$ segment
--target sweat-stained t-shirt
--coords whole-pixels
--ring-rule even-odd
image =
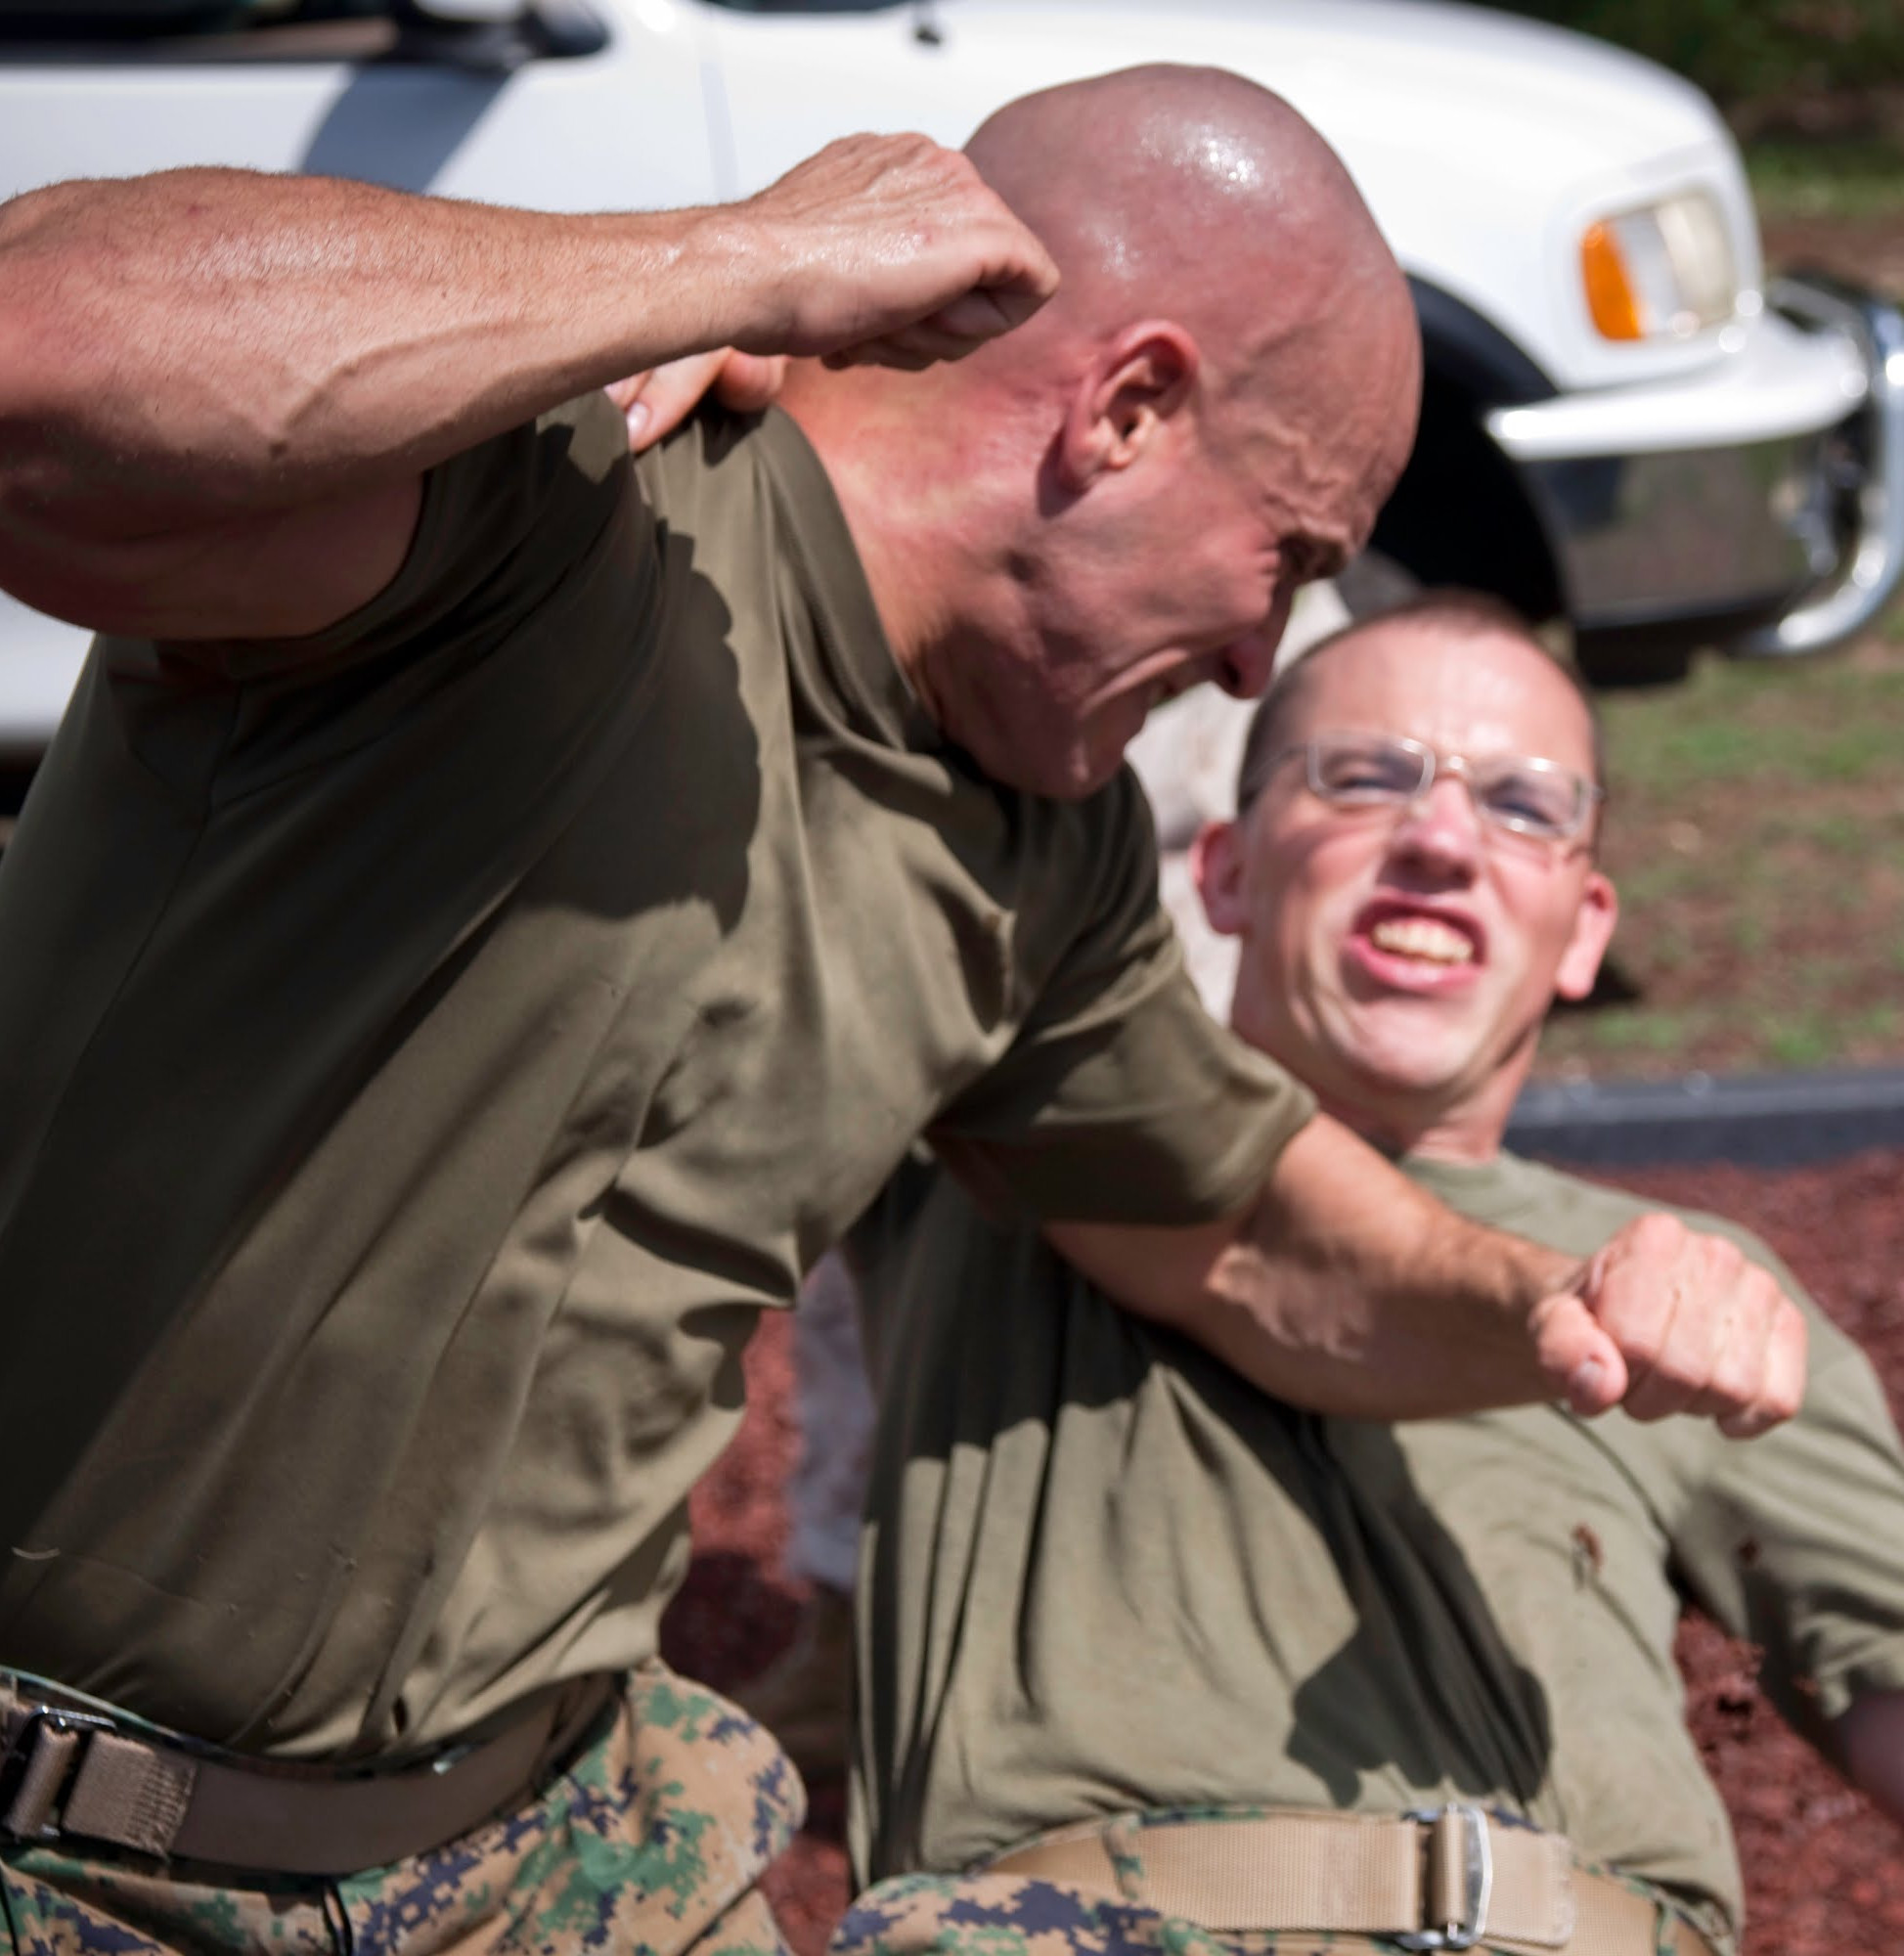
[[[1738,1869],[1725,1813],[1687,1730],[1672,1646],[1682,1590],[1765,1650],[1765,1682],[1786,1713],[1812,1735],[1862,1691],[1904,1689],[1904,1453],[1869,1362],[1811,1307],[1811,1375],[1801,1414],[1762,1439],[1731,1442],[1708,1420],[1579,1419],[1549,1405],[1396,1425],[1313,1416],[1270,1399],[1175,1335],[1117,1311],[1027,1230],[986,1222],[945,1178],[925,1190],[900,1182],[851,1236],[883,1379],[858,1599],[862,1691],[852,1818],[859,1875],[953,1870],[1066,1823],[1146,1809],[1233,1804],[1393,1812],[1458,1800],[1505,1809],[1571,1838],[1578,1854],[1668,1889],[1727,1941],[1741,1910]],[[1466,1216],[1584,1257],[1650,1205],[1507,1155],[1481,1167],[1403,1161],[1410,1177]],[[1797,1298],[1797,1286],[1756,1239],[1701,1217],[1737,1240]]]
[[[825,473],[791,421],[705,419],[631,469],[620,415],[594,396],[436,469],[405,567],[367,609],[296,645],[100,643],[0,871],[0,1296],[6,1311],[0,1496],[0,1664],[46,1674],[199,1736],[259,1752],[397,1754],[463,1731],[564,1677],[643,1659],[686,1557],[686,1496],[737,1422],[740,1350],[759,1308],[790,1304],[800,1272],[867,1203],[919,1131],[975,1178],[1040,1214],[1195,1220],[1241,1206],[1308,1107],[1282,1076],[1208,1024],[1156,907],[1147,817],[1129,777],[1074,805],[999,788],[940,738],[898,673]]]

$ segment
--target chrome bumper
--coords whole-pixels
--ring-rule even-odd
[[[1616,631],[1684,620],[1757,618],[1777,612],[1837,562],[1821,486],[1827,478],[1827,434],[1816,432],[1725,449],[1557,460],[1525,465],[1523,473],[1555,555],[1569,616],[1578,632]]]
[[[1904,313],[1870,295],[1807,280],[1776,283],[1767,300],[1796,322],[1845,332],[1861,346],[1869,377],[1867,400],[1840,435],[1850,446],[1853,467],[1843,488],[1853,500],[1852,536],[1838,569],[1776,621],[1748,636],[1735,649],[1749,656],[1792,656],[1823,649],[1861,632],[1886,604],[1904,576]]]
[[[1882,300],[1817,280],[1778,282],[1767,303],[1795,327],[1836,343],[1854,404],[1840,418],[1733,445],[1522,458],[1516,465],[1547,535],[1570,617],[1580,634],[1663,634],[1753,656],[1786,656],[1821,650],[1858,633],[1886,604],[1904,576],[1904,313]]]

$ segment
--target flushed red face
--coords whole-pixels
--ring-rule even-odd
[[[1313,1085],[1325,1104],[1365,1130],[1413,1143],[1448,1124],[1493,1128],[1488,1153],[1530,1062],[1539,1028],[1555,996],[1582,998],[1590,989],[1615,919],[1613,888],[1593,865],[1590,830],[1560,843],[1506,831],[1485,822],[1462,779],[1443,774],[1410,806],[1336,807],[1311,792],[1300,758],[1274,768],[1247,819],[1205,837],[1204,893],[1215,924],[1243,938],[1234,1018],[1238,1030]],[[1329,649],[1291,699],[1277,746],[1328,734],[1388,733],[1477,763],[1510,755],[1543,759],[1594,777],[1592,727],[1573,689],[1540,650],[1502,632],[1466,632],[1436,621],[1373,626]]]
[[[997,779],[1068,799],[1089,793],[1114,776],[1130,741],[1159,703],[1207,682],[1248,698],[1265,687],[1296,591],[1350,559],[1364,543],[1412,447],[1420,390],[1420,349],[1414,316],[1398,277],[1352,316],[1219,386],[1189,331],[1170,321],[1139,322],[1065,372],[1058,391],[1066,408],[1054,441],[1039,420],[1039,469],[1010,553],[1012,602],[1006,619],[915,675],[944,726]]]

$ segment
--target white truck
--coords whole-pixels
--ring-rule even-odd
[[[1603,680],[1673,678],[1702,644],[1759,653],[1801,653],[1844,639],[1883,605],[1904,568],[1904,319],[1869,295],[1803,282],[1765,287],[1754,216],[1737,149],[1708,100],[1661,68],[1573,34],[1433,0],[0,0],[0,195],[55,180],[205,161],[353,176],[419,191],[548,208],[661,207],[744,196],[839,133],[912,127],[956,144],[1001,100],[1059,80],[1151,60],[1219,64],[1258,78],[1295,102],[1345,157],[1412,282],[1426,346],[1427,385],[1418,446],[1375,537],[1375,550],[1421,581],[1490,588],[1537,617],[1566,614],[1586,670]],[[84,651],[82,635],[0,600],[0,762],[28,760],[51,734]]]

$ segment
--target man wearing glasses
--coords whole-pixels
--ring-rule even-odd
[[[1260,1394],[1187,1343],[1119,1312],[1022,1231],[990,1223],[950,1184],[895,1193],[857,1237],[886,1382],[858,1602],[861,1680],[855,1829],[862,1875],[942,1870],[875,1889],[847,1920],[849,1947],[1020,1946],[1048,1933],[1072,1948],[1274,1949],[1462,1947],[1643,1956],[1733,1948],[1741,1887],[1724,1812],[1685,1727],[1671,1643],[1682,1595],[1765,1648],[1765,1682],[1789,1716],[1889,1810],[1904,1819],[1904,1453],[1869,1364],[1814,1310],[1812,1386],[1795,1422],[1747,1447],[1695,1421],[1580,1420],[1553,1405],[1392,1426],[1307,1414]],[[1252,725],[1237,816],[1200,836],[1196,873],[1211,921],[1242,944],[1232,1022],[1422,1184],[1463,1214],[1589,1256],[1643,1205],[1503,1152],[1502,1134],[1551,1001],[1587,993],[1615,923],[1616,893],[1595,860],[1601,773],[1591,712],[1569,677],[1493,602],[1447,594],[1344,631],[1277,680]]]
[[[1405,285],[1345,170],[1293,110],[1234,75],[1144,68],[1002,109],[960,158],[916,138],[849,139],[734,208],[566,217],[403,197],[360,184],[209,170],[45,189],[0,211],[0,585],[105,632],[0,869],[0,1280],[10,1399],[0,1444],[0,1883],[11,1921],[85,1922],[97,1944],[437,1943],[442,1922],[485,1947],[777,1945],[754,1876],[799,1805],[782,1759],[656,1668],[657,1620],[686,1559],[686,1494],[738,1420],[740,1347],[925,1132],[984,1186],[1008,1190],[1082,1266],[1293,1397],[1386,1415],[1545,1396],[1611,1405],[1656,1351],[1639,1410],[1685,1406],[1755,1432],[1796,1404],[1803,1324],[1760,1270],[1674,1224],[1583,1269],[1574,1260],[1461,1222],[1387,1171],[1197,1008],[1157,908],[1147,823],[1120,758],[1152,707],[1207,680],[1251,694],[1265,678],[1295,589],[1359,548],[1408,451],[1420,352]],[[777,416],[700,420],[633,467],[604,383],[720,346],[800,356]],[[1711,1328],[1745,1314],[1751,1361],[1713,1377]],[[1626,1320],[1677,1283],[1688,1305],[1663,1339]]]

